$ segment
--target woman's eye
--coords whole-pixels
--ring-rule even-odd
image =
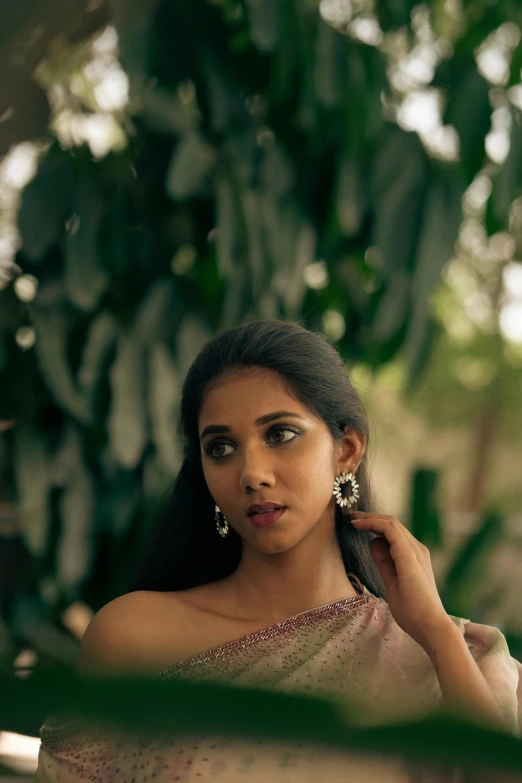
[[[279,426],[274,428],[269,432],[270,436],[279,435],[282,433],[289,433],[293,435],[293,437],[285,439],[276,438],[275,443],[283,444],[289,442],[299,435],[295,430],[285,427]],[[230,455],[226,453],[215,454],[215,449],[223,448],[231,445],[231,444],[220,442],[215,442],[208,447],[206,454],[212,458],[219,459]]]

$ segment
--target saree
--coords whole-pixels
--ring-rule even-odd
[[[361,725],[378,725],[427,717],[440,706],[441,692],[436,673],[426,652],[396,624],[386,602],[362,587],[360,594],[311,609],[178,662],[157,674],[153,680],[164,681],[175,676],[302,693],[363,705]],[[136,783],[178,781],[194,783],[237,783],[246,781],[278,783],[356,781],[360,783],[428,783],[442,781],[449,783],[464,780],[454,768],[428,769],[395,756],[372,757],[368,754],[299,743],[216,735],[181,736],[165,738],[144,736],[142,742],[131,741],[120,734],[74,732],[74,724],[54,725],[51,716],[40,729],[41,741],[35,783],[77,783],[81,780]],[[518,736],[522,725],[522,666],[510,654],[505,637],[499,629],[449,615],[463,635],[474,658],[484,676],[511,731]],[[496,775],[492,780],[499,781],[505,778]]]

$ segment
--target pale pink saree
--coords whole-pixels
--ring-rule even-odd
[[[156,680],[167,679],[173,675],[324,696],[343,701],[361,700],[365,725],[399,721],[430,715],[437,707],[442,697],[436,674],[425,651],[395,623],[386,603],[365,590],[363,594],[315,608],[182,661],[157,675]],[[296,743],[238,739],[224,736],[195,736],[133,743],[120,736],[75,733],[72,724],[54,728],[50,718],[41,729],[42,740],[36,783],[77,783],[81,780],[136,783],[178,781],[197,783],[236,783],[247,781],[258,783],[341,783],[399,783],[461,780],[458,773],[449,769],[428,770],[394,757],[377,757]],[[519,734],[522,724],[522,666],[511,657],[503,634],[497,629],[453,616],[514,734]],[[501,774],[495,780],[508,779]]]

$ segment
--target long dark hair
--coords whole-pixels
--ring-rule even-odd
[[[227,577],[235,571],[241,559],[241,537],[231,526],[225,539],[219,535],[214,521],[214,501],[207,486],[202,468],[198,428],[198,417],[205,396],[222,373],[251,367],[268,369],[279,374],[291,394],[325,422],[336,444],[341,444],[346,424],[364,435],[368,446],[369,434],[368,420],[360,398],[349,377],[341,356],[322,334],[311,330],[299,321],[271,320],[255,320],[221,331],[203,347],[190,367],[183,384],[177,434],[184,442],[184,459],[153,535],[149,551],[140,567],[140,573],[129,586],[129,591],[142,590],[173,591],[186,589]],[[370,533],[356,529],[351,525],[345,508],[338,505],[332,495],[335,511],[336,533],[347,574],[353,575],[376,596],[385,598],[385,589],[370,550]],[[359,487],[359,510],[370,511],[373,505],[368,473],[367,448],[356,474]]]

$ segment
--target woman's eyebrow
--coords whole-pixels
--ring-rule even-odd
[[[279,418],[288,417],[296,418],[305,421],[304,417],[299,414],[287,411],[282,410],[274,412],[262,416],[255,420],[255,425],[262,425]],[[226,425],[215,425],[214,424],[206,426],[200,436],[201,441],[206,435],[220,433],[231,432],[232,428]]]

